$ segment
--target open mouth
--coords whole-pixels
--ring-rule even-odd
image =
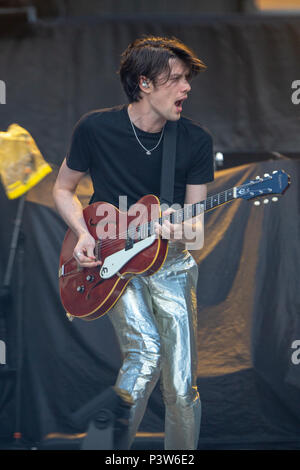
[[[175,103],[175,105],[177,109],[177,111],[181,112],[182,110],[182,106],[183,100],[177,100]]]

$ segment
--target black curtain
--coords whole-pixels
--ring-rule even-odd
[[[0,129],[5,130],[11,122],[16,122],[30,131],[38,143],[45,158],[52,163],[60,164],[66,153],[73,127],[82,114],[92,109],[113,106],[127,101],[121,89],[117,72],[121,53],[133,39],[144,34],[175,36],[192,47],[209,68],[193,83],[191,95],[184,108],[184,113],[208,127],[214,136],[215,149],[225,152],[266,152],[299,153],[300,140],[298,129],[299,105],[293,103],[292,96],[296,91],[291,84],[300,77],[298,54],[300,42],[300,16],[270,17],[255,15],[244,16],[238,15],[227,16],[163,14],[159,15],[143,14],[134,16],[125,14],[116,17],[112,15],[83,19],[79,17],[50,22],[40,21],[22,36],[0,36],[0,79],[6,82],[6,105],[0,107]]]
[[[277,202],[257,207],[251,202],[240,199],[206,214],[205,249],[193,253],[199,267],[198,298],[198,384],[203,406],[202,429],[199,448],[215,448],[219,446],[268,446],[278,442],[282,446],[299,443],[300,406],[299,402],[300,366],[292,360],[293,342],[300,339],[298,271],[300,253],[299,248],[299,161],[284,160],[273,162],[245,165],[217,172],[216,179],[209,187],[210,195],[239,184],[256,176],[282,168],[291,176],[292,184],[284,196]],[[39,442],[58,433],[75,434],[84,430],[74,428],[69,416],[72,412],[114,383],[121,361],[120,351],[110,322],[106,316],[89,323],[78,319],[69,322],[60,303],[57,272],[59,254],[66,227],[54,210],[50,193],[57,171],[55,170],[27,194],[22,228],[25,248],[23,306],[23,345],[21,351],[16,340],[15,326],[18,322],[17,301],[18,287],[20,280],[17,267],[12,281],[14,302],[8,317],[8,360],[11,368],[15,368],[19,356],[23,358],[21,381],[21,432],[27,442]],[[12,377],[2,392],[2,406],[0,410],[0,436],[8,438],[15,431],[15,404],[11,393],[14,389]],[[158,385],[151,398],[140,431],[151,432],[163,432],[164,408]],[[13,220],[18,201],[9,201],[2,192],[0,201],[1,213],[6,220]],[[10,236],[8,228],[0,234],[2,253],[2,269],[8,256]],[[79,198],[85,206],[92,189],[88,175],[79,187]]]
[[[298,55],[300,17],[228,16],[124,15],[116,17],[74,19],[39,22],[17,36],[0,35],[0,79],[6,83],[6,105],[0,104],[0,128],[2,132],[14,121],[31,132],[45,158],[54,168],[52,173],[27,195],[22,227],[22,237],[25,254],[23,266],[15,263],[12,281],[13,301],[5,322],[0,321],[0,340],[5,337],[7,345],[7,363],[11,370],[0,378],[0,437],[10,439],[16,428],[16,407],[22,410],[18,418],[23,436],[29,442],[38,442],[55,432],[77,433],[69,418],[72,411],[114,383],[121,359],[112,328],[106,317],[91,323],[66,319],[58,294],[57,271],[59,252],[66,227],[54,210],[51,191],[57,171],[69,144],[73,126],[82,114],[92,109],[116,105],[125,101],[117,73],[120,55],[130,41],[143,34],[175,35],[194,49],[209,67],[194,83],[191,96],[185,107],[185,114],[199,121],[212,132],[216,150],[239,153],[252,152],[299,152],[299,105],[292,103],[292,82],[300,78]],[[203,415],[200,448],[217,447],[223,445],[270,446],[276,442],[299,447],[299,400],[300,372],[295,345],[300,340],[298,272],[299,261],[299,160],[283,160],[255,163],[217,172],[215,182],[209,186],[210,194],[235,185],[251,177],[283,167],[292,177],[291,187],[277,204],[255,207],[246,201],[236,201],[206,215],[205,249],[195,254],[199,267],[198,301],[199,307],[199,359],[198,382],[203,405]],[[9,201],[0,186],[1,229],[0,234],[0,274],[3,279],[9,251],[14,221],[19,201]],[[141,430],[152,432],[163,432],[163,406],[158,386],[150,400]],[[24,283],[22,298],[22,342],[20,351],[17,331],[22,267]],[[86,205],[92,192],[88,176],[79,188],[80,198]],[[21,398],[16,397],[16,369],[22,357]]]

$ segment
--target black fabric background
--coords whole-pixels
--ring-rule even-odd
[[[238,200],[206,214],[205,248],[199,252],[193,252],[199,266],[198,301],[199,316],[198,335],[198,383],[203,406],[202,432],[199,447],[206,448],[223,445],[265,446],[277,444],[299,446],[300,407],[299,402],[300,366],[292,363],[292,342],[300,338],[298,273],[299,267],[299,161],[283,160],[274,162],[246,165],[217,172],[215,181],[209,184],[209,193],[213,194],[261,174],[282,168],[291,175],[292,185],[279,202],[256,207],[250,202]],[[61,306],[58,292],[57,271],[59,254],[66,227],[54,210],[50,194],[56,174],[55,167],[53,172],[27,195],[23,226],[25,238],[23,333],[23,366],[22,373],[21,426],[23,437],[30,442],[38,442],[51,433],[74,433],[82,431],[74,428],[70,420],[70,413],[115,382],[121,358],[112,327],[107,317],[91,322],[76,319],[72,322],[68,321]],[[158,385],[151,398],[140,431],[163,432],[164,409]],[[0,436],[7,436],[14,431],[14,407],[10,393],[2,389],[4,403],[0,410]],[[14,306],[9,315],[9,363],[14,366],[19,355],[15,336],[18,272],[13,277]],[[3,218],[12,221],[16,210],[17,201],[10,201],[1,193],[0,205]],[[9,229],[9,224],[0,234],[2,269],[8,256]],[[80,200],[86,205],[92,188],[88,175],[79,187]],[[6,381],[6,388],[13,387]]]
[[[5,81],[7,90],[6,105],[0,107],[0,128],[5,131],[10,123],[16,122],[31,132],[47,161],[60,164],[68,148],[73,127],[80,117],[91,109],[109,107],[126,102],[126,96],[121,89],[117,72],[121,54],[130,41],[143,34],[174,35],[193,48],[209,68],[194,83],[190,98],[184,105],[184,113],[209,129],[213,135],[216,149],[225,152],[299,152],[299,105],[292,104],[292,82],[300,78],[300,63],[298,59],[298,50],[300,38],[300,16],[275,17],[234,15],[225,17],[209,15],[140,15],[99,18],[46,22],[32,26],[32,32],[22,37],[0,37],[0,79]]]
[[[78,433],[70,423],[70,413],[114,382],[121,359],[111,325],[106,317],[91,323],[75,320],[71,324],[65,317],[58,294],[57,271],[59,252],[66,227],[53,209],[51,190],[57,170],[66,153],[74,124],[82,114],[92,109],[116,105],[125,101],[116,72],[120,54],[131,40],[144,33],[175,35],[191,46],[207,64],[208,70],[194,83],[191,98],[185,107],[185,114],[199,121],[213,133],[216,150],[238,152],[299,152],[299,107],[291,102],[292,82],[300,78],[298,54],[300,17],[223,17],[149,16],[132,17],[44,22],[34,26],[33,32],[24,36],[0,38],[0,79],[6,81],[7,105],[0,105],[0,127],[2,131],[15,121],[31,133],[44,156],[54,167],[54,172],[28,193],[23,222],[25,245],[23,304],[22,351],[17,349],[17,304],[20,279],[16,262],[13,274],[13,304],[7,319],[7,364],[14,369],[22,352],[23,363],[21,387],[21,431],[27,442],[39,442],[52,432]],[[210,194],[276,168],[284,168],[292,177],[292,186],[277,204],[255,208],[250,202],[236,201],[206,215],[205,249],[195,254],[199,267],[198,301],[199,305],[199,359],[198,382],[203,405],[203,415],[200,448],[216,448],[228,445],[262,448],[275,446],[299,448],[300,411],[299,406],[300,366],[291,362],[293,341],[300,339],[299,257],[299,160],[282,160],[251,164],[217,172],[215,181],[208,186]],[[0,380],[0,438],[10,438],[15,430],[15,373],[11,372]],[[1,230],[0,235],[0,274],[3,279],[18,201],[9,201],[0,187]],[[140,430],[151,432],[163,432],[163,405],[158,387],[152,396]],[[88,176],[78,189],[82,200],[86,205],[92,193]],[[5,335],[2,322],[0,332]]]

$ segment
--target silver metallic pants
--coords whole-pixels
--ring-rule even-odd
[[[196,343],[197,327],[196,287],[198,274],[198,267],[191,255],[181,245],[170,243],[166,261],[161,269],[150,277],[137,276],[131,280],[122,296],[114,307],[108,314],[117,335],[124,360],[117,379],[116,386],[130,393],[135,403],[132,409],[129,429],[131,445],[145,411],[149,397],[160,376],[161,378],[161,388],[165,406],[165,449],[197,449],[201,416],[201,403],[196,383],[197,371],[197,350]]]

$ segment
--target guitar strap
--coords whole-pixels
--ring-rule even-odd
[[[173,204],[175,171],[176,151],[177,129],[177,121],[167,121],[163,140],[163,148],[162,165],[161,172],[160,195],[160,203],[163,204],[164,203],[170,206]]]

